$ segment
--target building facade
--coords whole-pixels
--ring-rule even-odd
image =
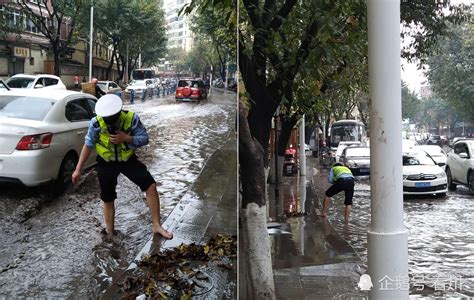
[[[167,29],[166,33],[168,41],[168,48],[180,48],[187,52],[191,50],[193,46],[193,33],[191,29],[191,24],[190,20],[192,16],[184,15],[178,16],[179,12],[182,7],[186,4],[190,3],[190,0],[163,0],[162,3],[165,16]]]
[[[0,16],[8,19],[8,24],[21,27],[21,33],[5,33],[0,36],[0,78],[5,79],[16,74],[40,74],[44,73],[49,74],[54,74],[54,61],[49,39],[45,37],[32,21],[27,19],[22,12],[21,8],[17,5],[13,3],[8,3],[10,9],[6,10],[6,4],[0,5]],[[61,66],[60,75],[62,80],[67,87],[74,86],[74,76],[79,76],[88,80],[89,66],[89,46],[88,39],[79,39],[77,43],[69,47],[67,52],[61,59]],[[93,51],[93,76],[101,80],[109,79],[114,81],[117,77],[116,66],[113,66],[110,78],[106,78],[106,71],[111,57],[112,51],[106,46],[94,42]],[[44,14],[49,2],[45,5],[42,1],[32,1],[28,4],[38,11],[42,9]],[[73,30],[66,21],[61,26],[61,40],[66,40],[68,31]]]

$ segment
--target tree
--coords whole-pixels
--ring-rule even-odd
[[[228,1],[221,1],[224,3],[217,3],[217,1],[212,6],[208,4],[202,6],[196,9],[196,4],[191,3],[187,6],[183,6],[182,13],[191,13],[195,9],[193,20],[192,30],[201,38],[209,39],[214,49],[215,55],[219,61],[217,66],[213,59],[211,62],[215,70],[218,70],[221,78],[225,78],[226,70],[226,64],[228,60],[236,62],[237,39],[236,38],[236,15],[231,6],[225,6],[228,5],[233,5]]]
[[[18,6],[27,21],[31,21],[41,34],[50,41],[50,52],[52,52],[54,59],[54,71],[55,75],[60,76],[61,64],[61,58],[71,51],[70,45],[74,45],[77,41],[78,33],[85,24],[80,20],[84,20],[79,16],[84,15],[87,7],[86,0],[54,1],[49,2],[41,1],[41,6],[26,0],[11,1],[10,8]],[[11,24],[3,24],[7,26],[3,31],[10,32],[14,32],[18,33],[18,28],[7,27]]]
[[[164,15],[157,0],[145,0],[141,1],[137,0],[130,1],[118,0],[99,0],[97,3],[97,15],[95,25],[98,30],[105,38],[101,42],[112,47],[112,54],[107,71],[107,77],[115,61],[121,78],[123,78],[123,73],[128,51],[129,67],[129,72],[136,66],[138,59],[141,56],[143,66],[152,66],[157,64],[160,59],[164,57],[166,50],[165,24]]]
[[[474,45],[474,26],[472,22],[456,26],[452,25],[449,37],[444,38],[440,40],[436,48],[434,55],[428,58],[427,63],[429,67],[426,73],[431,86],[434,92],[445,102],[448,109],[458,113],[466,121],[474,122]]]
[[[419,99],[417,97],[412,91],[410,91],[406,83],[402,81],[401,83],[401,87],[402,109],[402,118],[406,119],[407,118],[414,120],[416,115],[419,111],[420,107]]]

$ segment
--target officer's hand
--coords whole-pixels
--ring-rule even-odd
[[[72,183],[76,185],[78,182],[80,178],[81,173],[80,170],[75,170],[72,175],[72,179],[71,177]]]
[[[126,142],[129,143],[130,141],[131,136],[121,131],[117,131],[117,132],[115,135],[111,134],[110,136],[110,140],[112,144],[118,144]]]

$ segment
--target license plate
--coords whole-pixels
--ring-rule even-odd
[[[431,183],[429,182],[417,182],[416,184],[415,182],[415,187],[430,187],[431,185]]]

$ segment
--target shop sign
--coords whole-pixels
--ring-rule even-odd
[[[14,56],[19,57],[23,57],[25,58],[29,56],[29,49],[24,47],[14,47]]]

